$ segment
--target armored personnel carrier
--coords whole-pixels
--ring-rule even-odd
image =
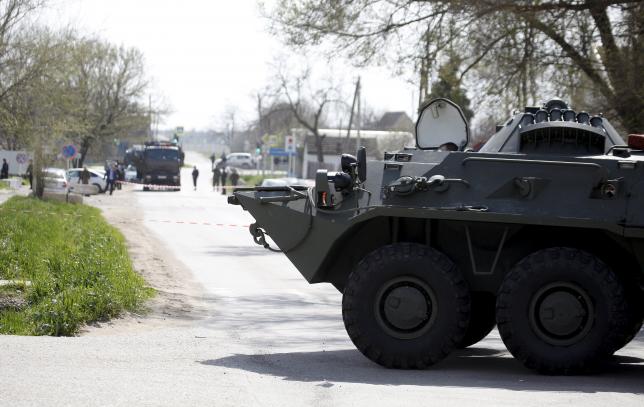
[[[330,282],[343,294],[342,309],[346,331],[357,348],[372,361],[389,368],[425,368],[445,358],[453,349],[477,343],[497,325],[507,349],[526,366],[548,374],[567,374],[595,370],[615,352],[627,344],[641,328],[643,316],[644,240],[644,136],[630,135],[626,144],[606,118],[573,111],[563,100],[551,100],[540,107],[529,107],[508,119],[478,152],[469,151],[469,128],[460,108],[447,99],[436,99],[424,107],[416,125],[416,146],[368,162],[364,147],[355,155],[342,154],[338,172],[318,171],[314,188],[296,187],[238,188],[228,200],[250,212],[257,221],[250,228],[256,243],[284,253],[310,283]]]

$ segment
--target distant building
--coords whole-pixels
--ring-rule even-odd
[[[352,131],[349,140],[346,136],[346,129],[319,129],[320,134],[324,136],[322,140],[323,163],[318,162],[317,154],[318,150],[315,142],[315,138],[308,130],[299,128],[291,130],[296,139],[296,143],[302,147],[301,165],[295,167],[301,170],[301,178],[314,178],[317,169],[323,168],[334,171],[339,169],[341,154],[346,153],[355,154],[358,148],[357,131]],[[413,136],[411,132],[395,131],[361,130],[359,146],[364,146],[367,150],[367,158],[372,159],[380,159],[385,150],[396,150],[401,149],[406,145],[413,145]]]
[[[414,123],[408,115],[402,111],[397,112],[386,112],[373,126],[373,130],[390,131],[401,131],[413,133],[415,128]]]

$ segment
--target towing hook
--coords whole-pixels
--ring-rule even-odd
[[[264,233],[258,225],[257,223],[251,223],[249,226],[249,231],[252,236],[255,243],[260,245],[265,246],[266,242],[265,240]]]
[[[254,242],[259,245],[264,247],[264,248],[274,252],[281,252],[281,250],[272,248],[266,240],[265,236],[266,232],[256,223],[249,224],[249,229],[250,233],[253,237]]]

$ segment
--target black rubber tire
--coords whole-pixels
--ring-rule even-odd
[[[510,353],[527,367],[548,374],[573,374],[593,371],[611,355],[627,322],[627,307],[623,286],[612,271],[596,257],[586,252],[571,248],[557,247],[538,251],[521,260],[505,277],[497,297],[497,324],[501,337]],[[538,325],[539,315],[534,304],[547,296],[550,285],[563,292],[560,287],[573,287],[575,295],[566,294],[581,304],[588,304],[583,312],[567,312],[575,318],[581,318],[580,327],[568,338],[562,339],[550,337]],[[559,309],[544,307],[539,312],[549,316],[567,317]]]
[[[92,185],[97,187],[98,191],[98,193],[102,193],[104,192],[100,185],[97,183],[93,183]]]
[[[639,290],[631,290],[627,289],[628,320],[628,321],[622,334],[616,345],[613,353],[618,351],[624,347],[632,341],[642,328],[644,315],[642,309],[643,308],[642,301]],[[634,285],[627,285],[627,287],[634,287]]]
[[[408,243],[399,243],[382,247],[367,255],[350,274],[344,289],[342,306],[344,324],[349,336],[357,348],[369,359],[387,368],[414,369],[422,369],[434,364],[447,356],[462,339],[468,326],[470,311],[470,299],[468,286],[453,262],[443,254],[424,245]],[[397,285],[405,286],[410,280],[412,284],[420,284],[431,291],[432,298],[430,310],[422,328],[410,334],[401,334],[387,327],[384,318],[385,299],[390,300],[381,292]],[[400,335],[411,335],[402,339]]]
[[[148,191],[151,189],[148,187],[144,186],[143,189],[143,191]]]
[[[495,306],[496,299],[492,294],[481,292],[473,292],[471,295],[471,310],[470,321],[466,332],[463,338],[457,346],[457,348],[462,349],[468,347],[477,343],[483,339],[493,330],[496,325]]]

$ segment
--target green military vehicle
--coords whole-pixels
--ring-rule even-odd
[[[504,123],[479,151],[468,150],[469,130],[461,109],[449,100],[438,98],[425,106],[416,125],[416,147],[385,154],[382,160],[367,162],[364,148],[355,156],[343,154],[339,172],[318,171],[314,188],[276,187],[238,188],[228,201],[249,211],[257,221],[250,228],[256,242],[277,251],[276,244],[310,283],[329,282],[343,293],[342,310],[347,333],[360,352],[376,363],[391,368],[425,368],[445,358],[453,349],[471,346],[486,336],[496,325],[508,350],[528,367],[548,374],[567,374],[595,370],[639,332],[643,320],[644,236],[644,136],[630,135],[626,144],[606,118],[575,111],[558,98],[517,113]]]

